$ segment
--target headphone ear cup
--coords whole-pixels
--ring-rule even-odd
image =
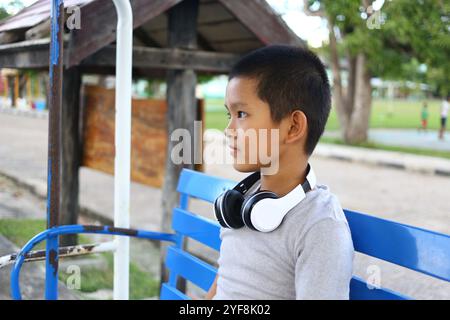
[[[218,198],[216,200],[214,205],[216,217],[219,222],[223,227],[236,229],[244,226],[244,222],[243,222],[240,214],[242,205],[244,198],[242,194],[236,190],[228,190]]]
[[[219,222],[221,226],[226,227],[222,217],[221,207],[221,203],[223,200],[224,193],[223,192],[220,196],[215,199],[214,204],[214,210],[217,221]]]
[[[269,199],[267,198],[276,199],[279,197],[274,193],[269,191],[261,191],[257,193],[246,199],[242,205],[241,214],[242,219],[245,225],[251,229],[256,231],[260,231],[259,230],[255,228],[251,220],[251,214],[253,206],[258,202],[264,199]]]

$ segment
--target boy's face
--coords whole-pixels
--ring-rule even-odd
[[[263,167],[273,166],[274,158],[278,163],[279,131],[281,123],[275,123],[271,117],[269,105],[263,101],[259,99],[256,92],[257,80],[243,77],[236,77],[229,81],[226,89],[225,106],[227,109],[229,117],[229,122],[225,132],[230,152],[233,157],[233,167],[240,172],[247,172],[256,171]]]

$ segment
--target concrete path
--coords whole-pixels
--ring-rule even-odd
[[[37,198],[33,193],[10,180],[0,175],[0,219],[26,218],[39,219],[45,219],[45,202]]]
[[[427,149],[445,151],[450,151],[450,133],[448,129],[443,140],[439,140],[437,130],[427,130],[426,132],[413,129],[369,129],[369,140],[380,144],[392,146],[410,147],[422,149]],[[324,136],[331,137],[340,137],[339,132],[335,131],[330,132],[326,132]]]
[[[320,157],[325,158],[342,160],[355,163],[361,163],[383,167],[387,167],[404,170],[411,172],[415,172],[450,177],[450,159],[411,154],[399,152],[381,150],[358,147],[347,146],[332,144],[319,143],[314,151],[314,155]]]

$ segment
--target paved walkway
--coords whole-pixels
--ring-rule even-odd
[[[427,130],[426,132],[413,129],[369,129],[369,140],[381,144],[391,146],[411,147],[415,148],[445,151],[450,151],[450,133],[448,129],[443,140],[439,140],[437,130]],[[330,132],[326,132],[324,136],[338,138],[341,134],[337,131]]]
[[[345,146],[333,144],[318,144],[314,152],[316,156],[347,161],[357,163],[363,163],[371,165],[375,165],[381,167],[389,167],[414,172],[445,176],[450,176],[450,159],[441,158],[426,156],[409,154],[405,153],[357,147]]]
[[[339,160],[339,157],[331,158],[324,155],[329,148],[324,145],[318,148],[317,153],[311,160],[317,174],[319,183],[327,184],[339,198],[343,207],[367,213],[400,222],[450,234],[449,178],[443,175],[425,174],[415,171],[399,170],[394,167],[382,166],[366,163]],[[47,133],[47,121],[43,119],[0,114],[0,172],[34,188],[36,193],[45,195],[46,181]],[[382,285],[401,291],[416,298],[429,298],[450,299],[450,284],[417,274],[358,254],[355,263],[355,273],[367,279],[367,268],[375,263],[382,270]],[[83,167],[80,172],[80,201],[83,207],[96,212],[107,219],[113,219],[113,177]],[[161,203],[161,190],[132,182],[131,191],[131,226],[153,230],[159,230],[161,211],[157,204]],[[237,180],[246,175],[238,172],[230,166],[209,164],[205,166],[205,171],[210,174]],[[193,200],[191,204],[192,210],[213,219],[212,205]],[[193,251],[201,250],[203,255],[215,260],[218,254],[192,243]]]

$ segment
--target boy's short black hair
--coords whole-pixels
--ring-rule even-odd
[[[272,120],[278,123],[286,116],[290,114],[295,110],[301,110],[307,116],[308,134],[305,149],[307,154],[311,155],[324,130],[331,106],[331,95],[329,81],[324,66],[318,57],[307,49],[286,45],[270,45],[251,52],[240,59],[231,70],[228,80],[237,77],[247,77],[258,80],[257,95],[261,100],[269,104]]]

